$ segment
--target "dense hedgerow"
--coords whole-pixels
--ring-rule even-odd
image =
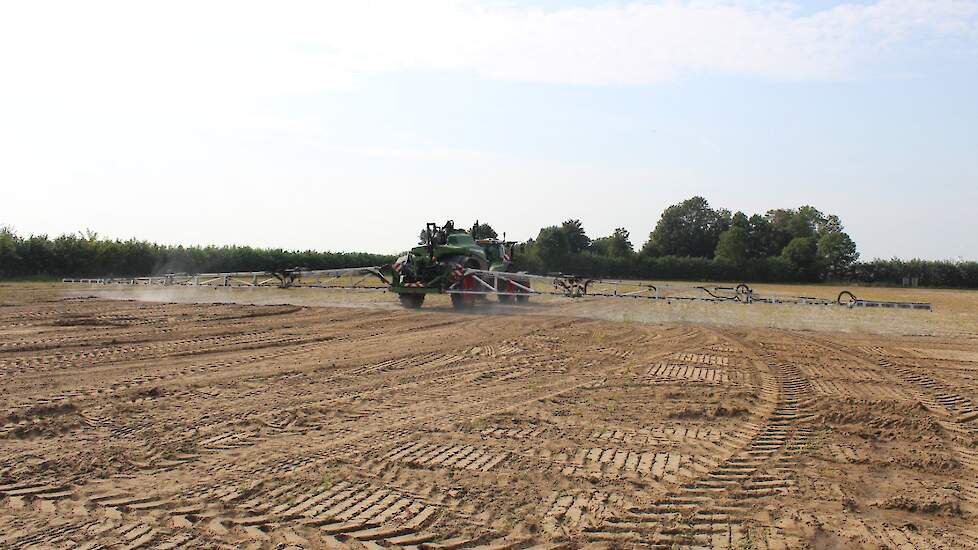
[[[246,246],[218,246],[190,247],[162,245],[138,240],[112,240],[100,239],[95,235],[64,235],[52,239],[44,235],[40,236],[20,237],[10,229],[0,228],[0,278],[73,277],[121,277],[181,273],[271,270],[289,267],[303,267],[311,269],[323,269],[377,265],[392,261],[392,256],[382,254],[305,251],[255,248]]]

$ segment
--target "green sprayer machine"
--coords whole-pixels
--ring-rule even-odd
[[[449,293],[453,306],[460,309],[470,307],[478,300],[491,294],[497,296],[500,303],[525,303],[533,291],[526,274],[515,273],[513,260],[516,242],[492,238],[475,240],[472,235],[478,226],[477,221],[471,233],[455,228],[453,222],[449,221],[443,227],[429,222],[422,234],[422,243],[400,257],[392,264],[389,290],[398,294],[403,306],[416,309],[422,305],[427,294],[436,293]]]
[[[265,271],[187,274],[175,273],[148,277],[63,279],[65,283],[255,288],[268,287],[291,288],[296,287],[395,292],[404,308],[419,309],[429,294],[448,294],[455,309],[468,309],[494,295],[500,304],[526,304],[531,295],[570,297],[623,298],[672,302],[691,301],[813,305],[876,308],[933,309],[930,303],[877,301],[859,299],[850,291],[841,291],[835,300],[804,296],[760,295],[747,285],[725,286],[684,285],[588,278],[562,273],[537,275],[515,270],[514,253],[524,251],[524,245],[504,239],[476,238],[478,221],[471,231],[456,228],[451,220],[442,225],[428,223],[421,234],[420,243],[388,265],[322,270],[315,270],[298,267]]]

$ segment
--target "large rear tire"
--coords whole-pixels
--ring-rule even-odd
[[[407,309],[418,309],[422,306],[425,299],[425,294],[399,294],[400,304]]]
[[[474,305],[476,300],[476,295],[472,294],[454,294],[450,294],[453,307],[459,310],[471,309]],[[469,291],[473,291],[477,289],[478,285],[473,276],[470,275],[462,279],[460,290]]]
[[[530,296],[526,291],[514,285],[513,286],[515,291],[519,293],[519,295],[514,297],[517,304],[525,304],[529,302]],[[531,284],[529,280],[523,279],[524,280],[517,281],[524,286],[529,287]]]
[[[498,280],[496,287],[498,292],[505,292],[510,293],[516,291],[516,287],[509,282],[504,280]],[[515,296],[508,294],[498,294],[497,297],[500,304],[512,304],[515,300]]]

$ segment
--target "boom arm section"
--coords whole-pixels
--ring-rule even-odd
[[[392,283],[389,278],[390,265],[319,270],[299,268],[282,269],[273,271],[251,271],[218,273],[178,274],[129,278],[63,279],[64,283],[116,284],[129,285],[245,287],[271,287],[288,288],[297,286],[343,288],[379,289],[383,290]],[[356,279],[352,284],[340,285],[326,285],[323,280],[350,278]],[[366,286],[361,283],[374,280],[386,286]]]

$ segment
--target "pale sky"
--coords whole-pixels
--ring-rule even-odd
[[[540,227],[579,217],[592,238],[624,225],[640,247],[665,207],[696,194],[716,205],[750,213],[809,204],[841,217],[864,257],[978,258],[978,0],[570,2],[406,1],[374,2],[129,2],[7,2],[0,5],[0,219],[23,234],[57,234],[90,228],[103,236],[188,244],[238,244],[324,250],[398,251],[412,245],[424,222],[452,219],[465,226],[480,218],[516,240],[535,236]]]

